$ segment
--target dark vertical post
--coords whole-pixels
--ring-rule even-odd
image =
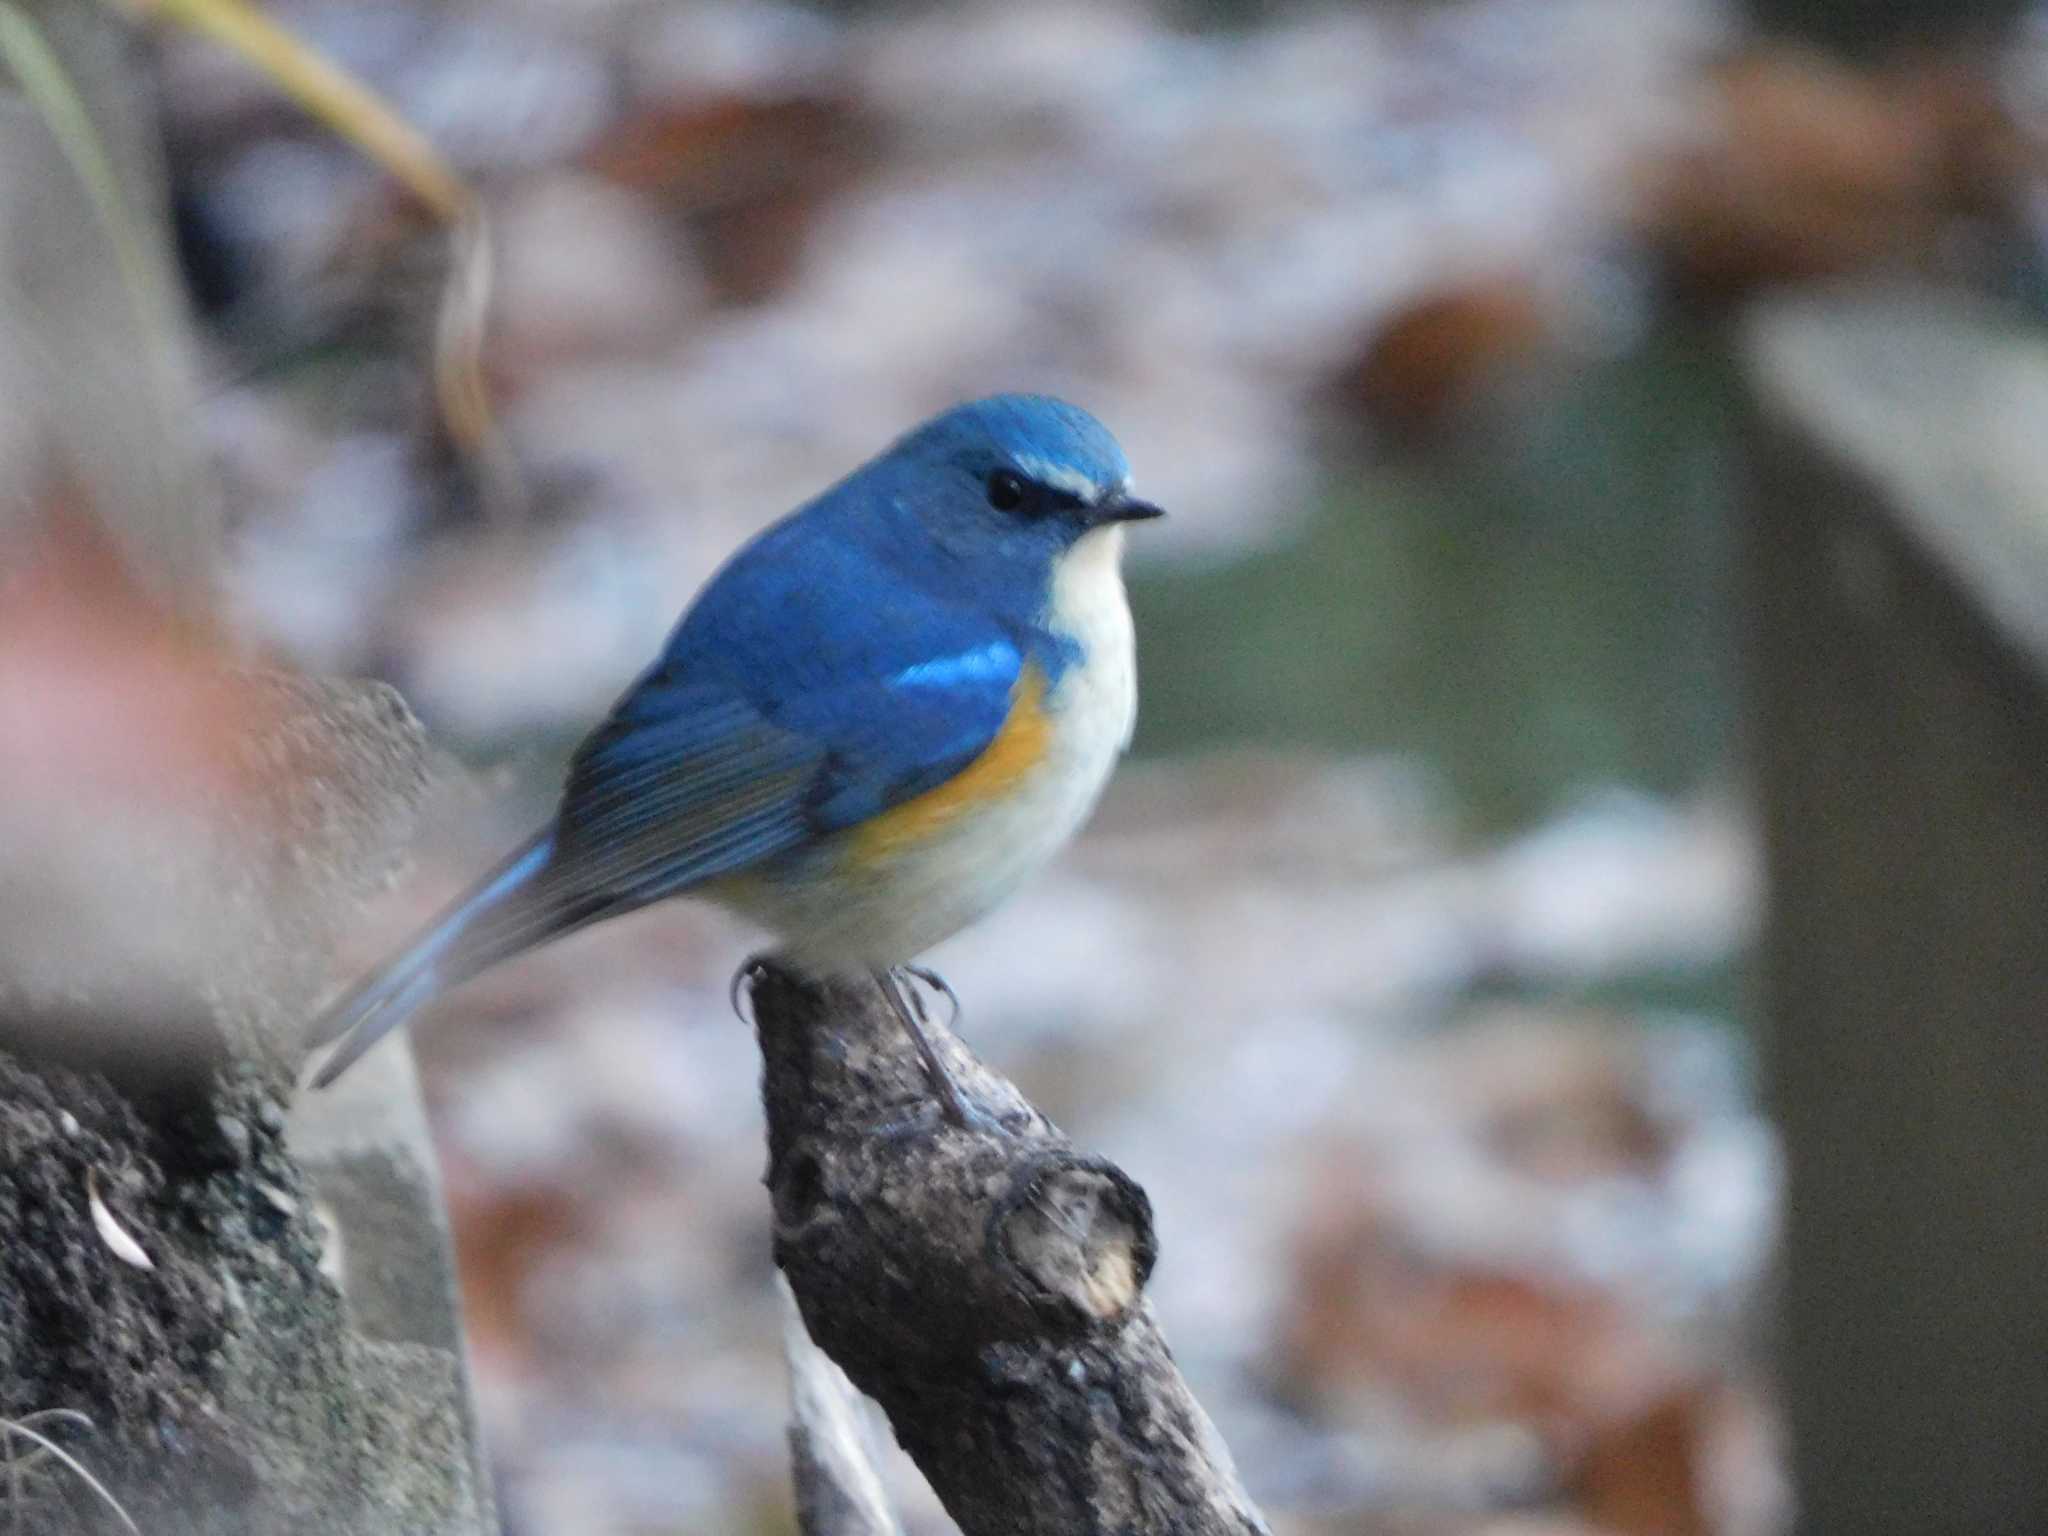
[[[1852,55],[1873,56],[1904,46],[1933,45],[1960,40],[1987,42],[2000,38],[2026,9],[2025,0],[1748,0],[1746,8],[1763,30],[1824,46]]]
[[[1757,400],[1749,523],[1752,723],[1769,870],[1764,1058],[1789,1161],[1782,1355],[1802,1531],[1866,1535],[2048,1531],[2048,415],[2048,357],[2000,317],[1896,293],[1785,309],[1759,319],[1744,356]]]

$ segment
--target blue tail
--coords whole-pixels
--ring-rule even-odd
[[[416,940],[330,1006],[314,1024],[307,1039],[309,1050],[340,1042],[312,1079],[315,1088],[327,1086],[384,1036],[442,991],[521,951],[587,921],[592,914],[571,911],[550,897],[546,876],[556,841],[552,826],[535,835],[480,884],[454,904]]]

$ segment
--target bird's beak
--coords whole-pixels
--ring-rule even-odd
[[[1153,503],[1126,496],[1122,496],[1105,502],[1096,509],[1095,520],[1100,523],[1116,523],[1158,519],[1165,515],[1164,509]]]

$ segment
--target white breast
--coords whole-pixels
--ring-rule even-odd
[[[958,820],[936,838],[879,866],[856,867],[829,845],[796,862],[782,878],[750,883],[734,903],[781,936],[787,958],[816,972],[846,972],[900,965],[984,915],[1051,859],[1075,834],[1091,813],[1135,727],[1136,685],[1133,627],[1120,570],[1124,530],[1114,525],[1089,532],[1066,554],[1056,572],[1045,622],[1074,643],[1080,656],[1062,672],[1043,704],[1053,727],[1046,757],[1005,799]]]
[[[1099,757],[1104,781],[1117,756],[1129,745],[1135,725],[1137,703],[1133,624],[1121,572],[1125,529],[1118,523],[1087,533],[1064,558],[1055,573],[1048,613],[1049,627],[1076,642],[1085,661],[1063,676],[1056,704],[1061,713],[1063,735],[1072,731],[1076,752],[1092,761]]]

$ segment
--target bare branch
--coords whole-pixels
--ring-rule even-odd
[[[1111,1163],[1080,1153],[1008,1083],[985,1069],[941,1023],[927,1026],[965,1092],[1006,1126],[963,1129],[942,1122],[911,1043],[871,983],[807,983],[772,966],[757,973],[752,1003],[764,1054],[776,1255],[814,1340],[873,1398],[966,1536],[1251,1536],[1267,1529],[1241,1487],[1227,1451],[1176,1369],[1143,1293],[1156,1250],[1145,1192]]]
[[[799,1529],[806,1536],[901,1536],[901,1526],[893,1512],[879,1471],[862,1398],[838,1367],[811,1341],[786,1282],[777,1281],[785,1312],[784,1351],[790,1368],[793,1421],[789,1430]]]

